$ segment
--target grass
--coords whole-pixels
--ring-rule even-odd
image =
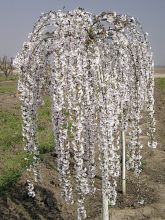
[[[155,84],[162,90],[165,90],[165,78],[156,78],[155,80]]]
[[[38,122],[37,120],[38,131],[39,149],[41,154],[49,152],[52,152],[54,148],[54,141],[52,129],[51,112],[50,102],[50,98],[49,97],[45,97],[44,100],[44,105],[39,108],[38,113]]]
[[[0,179],[0,192],[6,189],[18,180],[22,173],[27,167],[29,163],[29,161],[32,161],[32,156],[31,156],[24,152],[20,152],[16,154],[12,154],[12,156],[10,151],[6,151],[4,155],[5,159],[2,163],[0,169],[0,174],[1,172]],[[28,162],[23,158],[27,157],[29,158]]]
[[[18,77],[16,76],[18,75],[14,75],[14,74],[7,77],[7,80],[5,76],[5,75],[1,73],[0,76],[0,82],[5,81],[16,81]]]
[[[9,82],[5,81],[7,82],[3,81],[5,82],[1,81],[0,86],[0,94],[11,93],[16,93],[17,87],[15,81],[10,81]]]
[[[21,120],[20,116],[19,116],[12,112],[6,112],[2,111],[1,113],[0,111],[0,149],[5,150],[9,149],[14,146],[22,144],[22,139],[21,130],[22,126],[21,124]]]
[[[0,100],[4,97],[6,98],[6,104],[4,101],[2,106],[1,104],[0,115],[0,155],[1,153],[0,160],[0,192],[12,185],[13,183],[17,182],[21,175],[28,165],[24,158],[29,156],[31,162],[31,156],[23,150],[24,144],[22,140],[22,121],[20,111],[20,104],[17,98],[13,98],[16,91],[16,81],[3,81],[1,76],[0,81]],[[39,149],[42,157],[43,154],[53,151],[54,147],[53,135],[51,127],[51,118],[50,116],[51,112],[50,105],[50,101],[48,97],[45,97],[44,100],[45,104],[39,108],[38,113],[38,122],[37,120],[38,127],[38,131]]]

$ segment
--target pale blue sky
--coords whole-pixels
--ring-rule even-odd
[[[120,13],[124,13],[138,18],[143,25],[145,31],[149,33],[151,44],[154,53],[155,65],[165,65],[165,0],[0,0],[0,56],[6,55],[9,56],[15,56],[17,52],[19,52],[21,48],[23,43],[27,38],[28,33],[32,31],[33,25],[38,18],[42,12],[46,12],[51,10],[55,10],[62,9],[64,5],[66,10],[74,9],[78,7],[82,7],[91,12],[96,13],[103,11],[115,11],[120,14]]]

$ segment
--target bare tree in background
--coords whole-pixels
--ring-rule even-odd
[[[5,75],[6,79],[12,74],[14,69],[13,64],[13,58],[8,59],[8,58],[9,57],[5,56],[1,59],[0,57],[0,71]]]

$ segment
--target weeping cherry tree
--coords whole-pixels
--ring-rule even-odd
[[[148,118],[148,145],[151,149],[156,147],[154,136],[155,128],[153,92],[154,88],[153,69],[153,59],[148,40],[147,34],[143,32],[141,25],[135,18],[125,15],[118,15],[114,12],[104,12],[98,15],[93,15],[80,8],[73,11],[52,11],[42,14],[29,35],[28,41],[24,43],[22,50],[13,61],[19,72],[18,90],[20,94],[23,123],[23,138],[25,142],[25,150],[33,156],[33,161],[28,169],[34,176],[35,183],[40,179],[39,160],[39,151],[36,130],[37,110],[43,101],[42,89],[46,86],[51,99],[52,120],[55,143],[55,151],[57,155],[57,166],[62,194],[68,203],[77,202],[77,219],[86,219],[85,203],[86,195],[96,193],[95,178],[97,172],[101,176],[102,184],[103,208],[103,220],[109,220],[108,205],[115,205],[117,193],[116,188],[121,169],[121,132],[127,132],[129,136],[127,169],[133,169],[138,176],[141,170],[141,152],[142,144],[140,140],[140,121],[146,111]],[[29,173],[28,188],[29,196],[34,197],[35,193],[32,177]],[[48,65],[50,70],[49,75],[47,70]],[[74,162],[74,172],[72,166]]]

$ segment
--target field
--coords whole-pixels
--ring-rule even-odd
[[[70,220],[74,220],[76,210],[75,206],[67,206],[60,196],[60,190],[58,182],[58,175],[55,162],[55,155],[53,151],[54,146],[51,125],[51,120],[50,101],[48,97],[45,97],[45,104],[39,109],[38,130],[38,135],[40,146],[41,158],[42,182],[36,186],[37,195],[35,199],[28,198],[26,191],[26,178],[27,180],[26,166],[28,165],[24,159],[25,153],[23,150],[23,145],[21,133],[21,119],[20,104],[16,90],[16,77],[10,77],[7,81],[1,75],[0,80],[0,168],[0,220]],[[156,136],[158,143],[158,148],[153,151],[147,149],[146,144],[147,142],[146,133],[143,134],[142,139],[144,144],[142,164],[142,173],[139,179],[135,179],[130,172],[127,181],[127,194],[125,198],[122,197],[120,187],[118,191],[118,200],[115,208],[110,208],[112,215],[112,220],[141,220],[145,219],[158,220],[165,219],[165,128],[165,74],[165,70],[156,70],[155,89],[155,99],[157,130]],[[101,220],[101,196],[99,190],[93,198],[89,198],[87,202],[88,220]],[[100,179],[96,177],[96,184],[100,186]],[[145,127],[145,120],[141,126]]]

